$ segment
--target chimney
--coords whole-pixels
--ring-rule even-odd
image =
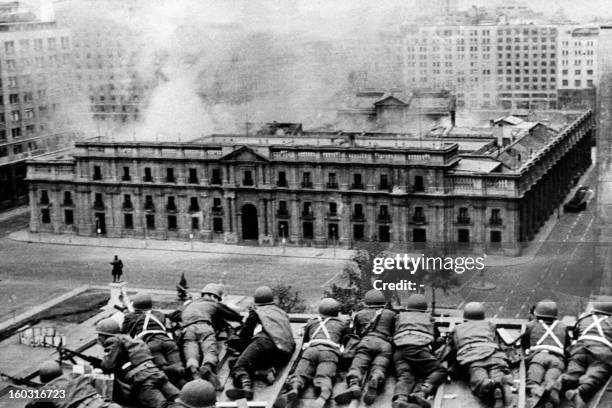
[[[453,127],[455,127],[456,123],[456,96],[454,95],[450,95],[449,100],[448,107],[450,115],[451,125]]]

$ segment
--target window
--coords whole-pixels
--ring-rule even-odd
[[[129,181],[131,180],[130,173],[130,168],[126,166],[124,166],[123,169],[122,181]]]
[[[12,128],[11,130],[11,134],[13,138],[16,138],[21,137],[21,128]]]
[[[287,182],[286,175],[285,171],[279,171],[278,174],[277,186],[280,187],[287,187]]]
[[[73,211],[72,209],[65,209],[64,212],[64,221],[66,225],[73,225],[74,222]]]
[[[581,80],[575,80],[574,82],[574,86],[577,87],[581,87]]]
[[[94,205],[94,209],[102,210],[104,209],[104,205],[102,193],[95,193],[94,198],[94,202],[93,207]]]
[[[145,167],[144,170],[144,181],[147,182],[151,182],[153,181],[151,169],[150,167]]]
[[[220,169],[212,169],[212,175],[211,184],[217,185],[221,185],[222,184],[221,175]]]
[[[303,231],[303,238],[306,239],[313,239],[313,223],[311,222],[304,222],[302,223]]]
[[[458,229],[457,234],[458,232],[458,242],[461,243],[469,243],[470,241],[470,236],[469,229]]]
[[[333,189],[337,189],[338,187],[337,179],[336,177],[336,173],[329,173],[328,175],[328,179],[327,188]]]
[[[390,229],[388,225],[380,225],[378,229],[379,231],[378,238],[379,236],[379,241],[384,242],[390,242]]]
[[[93,180],[102,180],[102,176],[101,167],[99,166],[94,166]]]
[[[4,43],[5,47],[5,53],[9,55],[10,55],[15,53],[15,46],[14,41],[7,41]]]
[[[358,189],[360,190],[364,188],[364,186],[362,180],[362,175],[360,174],[353,174],[353,183],[351,188],[354,189]]]
[[[414,176],[414,187],[415,191],[424,191],[423,176],[418,175],[420,176]]]
[[[47,208],[43,208],[41,211],[41,213],[42,223],[47,224],[51,222],[50,217],[50,210]]]
[[[289,215],[288,213],[287,202],[283,200],[282,200],[277,204],[279,204],[278,209],[277,216],[285,217]]]
[[[422,228],[416,228],[414,229],[413,230],[413,242],[421,243],[426,242],[426,230]]]
[[[171,230],[176,230],[177,228],[177,219],[176,215],[170,215],[167,217],[168,223],[168,229]]]
[[[41,190],[40,203],[41,204],[49,204],[49,200],[48,191],[46,190]]]
[[[470,223],[470,219],[468,209],[469,208],[461,207],[458,214],[457,222],[463,224],[468,224]]]
[[[223,219],[218,217],[214,217],[216,218],[213,218],[213,229],[214,233],[223,233]]]
[[[154,230],[155,228],[155,215],[153,214],[146,214],[145,218],[146,220],[146,228],[149,229]]]
[[[54,38],[48,38],[48,50],[55,50],[56,48],[56,39]]]
[[[192,217],[191,220],[191,229],[194,230],[199,230],[199,218],[197,217]]]
[[[244,170],[246,171],[243,171],[243,177],[242,184],[245,186],[252,186],[254,183],[252,176],[252,171],[248,170]]]
[[[155,211],[155,208],[152,195],[146,195],[145,197],[145,201],[144,208],[146,211]]]
[[[355,203],[357,204],[354,204],[353,219],[356,220],[364,220],[363,205],[359,203]]]
[[[380,177],[379,190],[388,190],[390,186],[389,185],[388,177],[387,174],[381,174]]]
[[[303,173],[302,182],[302,187],[305,188],[312,188],[312,185],[311,176],[310,172],[305,172]]]
[[[289,235],[289,223],[286,221],[279,221],[278,224],[278,233],[279,237],[283,238],[287,238]]]
[[[335,216],[336,214],[337,216],[337,203],[335,202],[330,202],[329,205],[329,215]]]
[[[414,208],[413,221],[413,222],[418,223],[425,223],[426,219],[423,211],[423,207],[418,206]]]
[[[490,239],[491,243],[501,243],[501,231],[490,231]]]
[[[129,213],[125,213],[124,216],[124,228],[127,229],[133,229],[133,214]]]
[[[500,216],[500,209],[492,209],[491,213],[490,224],[493,225],[500,225],[502,224],[502,220]]]
[[[188,183],[192,184],[196,184],[198,183],[197,170],[196,168],[189,168],[189,174]]]
[[[124,198],[122,206],[124,210],[131,210],[133,209],[133,205],[131,200],[131,196],[128,194],[124,194]]]
[[[222,213],[222,209],[221,198],[213,198],[213,206],[212,211],[215,213]]]
[[[338,240],[339,236],[338,229],[338,224],[334,223],[330,223],[328,226],[328,239],[334,241],[334,242]]]
[[[177,209],[174,196],[169,196],[167,197],[167,201],[166,210],[169,212],[176,212],[177,210]]]
[[[9,76],[8,79],[9,83],[9,87],[17,87],[17,77],[15,76]]]
[[[63,205],[68,206],[74,205],[73,204],[72,198],[71,196],[71,192],[67,191],[64,193]]]
[[[364,238],[364,225],[362,224],[353,224],[353,239],[356,240],[363,240]]]
[[[305,202],[304,201],[303,206],[302,216],[308,217],[313,216],[312,202]]]
[[[379,221],[384,222],[389,222],[390,220],[389,212],[388,210],[388,206],[386,205],[381,205],[380,204],[378,217]]]
[[[190,197],[190,202],[189,211],[193,212],[201,210],[200,209],[197,197]]]
[[[167,168],[166,171],[166,182],[171,183],[177,182],[176,181],[174,174],[174,169],[172,168]]]

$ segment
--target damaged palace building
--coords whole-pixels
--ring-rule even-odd
[[[391,133],[355,133],[303,130],[300,124],[269,123],[246,134],[215,134],[187,142],[118,142],[95,139],[77,143],[74,149],[37,158],[27,162],[31,210],[30,231],[91,236],[184,239],[232,243],[249,242],[270,245],[354,246],[360,241],[381,241],[418,251],[442,245],[445,251],[478,251],[516,255],[561,204],[580,175],[590,166],[594,124],[592,111],[570,113],[554,112],[546,119],[510,116],[501,116],[480,127],[465,128],[454,126],[436,128],[422,137]]]

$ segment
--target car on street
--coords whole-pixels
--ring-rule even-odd
[[[578,212],[586,209],[587,202],[590,197],[590,190],[588,186],[580,186],[570,201],[567,202],[564,206],[564,212]]]

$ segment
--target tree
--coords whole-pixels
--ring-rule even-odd
[[[436,302],[436,292],[438,289],[442,290],[444,294],[448,294],[452,288],[459,286],[460,282],[459,275],[451,268],[444,268],[444,257],[436,252],[428,257],[433,258],[438,258],[442,259],[442,262],[433,262],[434,268],[418,271],[417,273],[422,274],[422,281],[426,288],[428,285],[431,289],[432,299],[432,314],[435,314]]]
[[[303,313],[306,309],[304,302],[300,295],[299,291],[292,289],[292,286],[279,283],[272,288],[273,293],[277,300],[277,305],[287,313]]]
[[[333,298],[340,302],[342,306],[341,312],[347,314],[362,308],[362,302],[363,296],[367,290],[371,289],[368,270],[368,264],[371,272],[371,266],[368,253],[365,251],[357,251],[352,257],[344,266],[340,277],[342,285],[332,283],[329,290],[324,291],[324,296]]]
[[[189,295],[187,291],[188,287],[186,279],[184,273],[182,273],[181,276],[180,280],[177,286],[176,285],[177,292],[177,296],[180,301],[184,301],[188,299]]]

